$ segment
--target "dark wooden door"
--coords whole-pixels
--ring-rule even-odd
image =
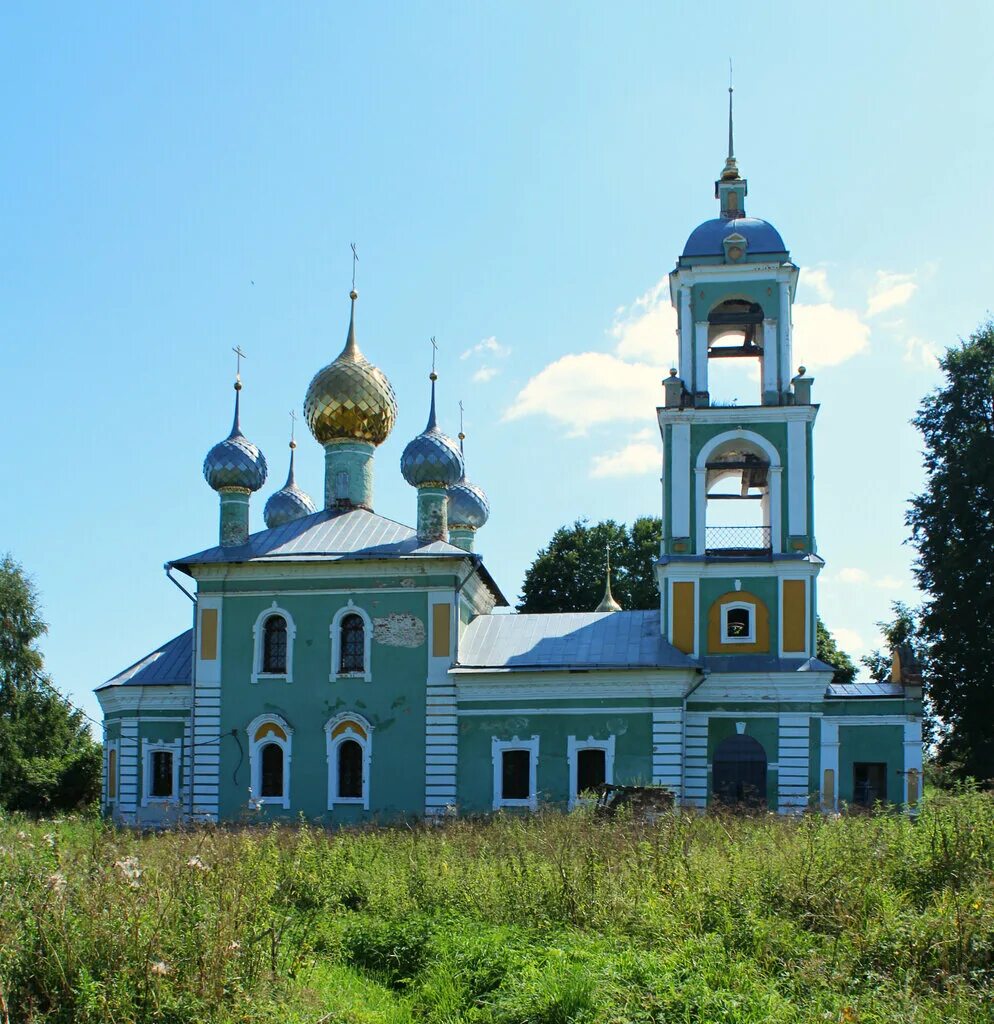
[[[746,735],[736,735],[727,738],[719,744],[714,753],[712,768],[712,795],[715,802],[725,805],[740,805],[750,807],[766,807],[767,779],[767,759],[764,749],[758,741]]]

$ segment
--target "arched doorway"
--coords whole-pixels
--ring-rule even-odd
[[[767,756],[761,744],[752,737],[737,734],[722,741],[714,752],[712,766],[712,794],[714,802],[729,806],[765,807],[767,802]]]

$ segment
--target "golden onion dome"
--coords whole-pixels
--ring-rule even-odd
[[[355,336],[354,315],[357,293],[353,290],[350,294],[352,305],[347,341],[340,355],[315,375],[308,388],[304,404],[304,414],[312,434],[321,444],[342,440],[357,440],[379,445],[387,438],[395,423],[397,415],[397,402],[392,386],[383,372],[364,357],[358,347]]]

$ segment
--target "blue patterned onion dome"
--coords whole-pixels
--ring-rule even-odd
[[[486,495],[481,488],[464,478],[448,490],[448,523],[450,527],[466,527],[477,529],[485,525],[489,518],[490,510]]]
[[[228,488],[238,488],[254,492],[263,486],[267,477],[267,463],[261,450],[241,433],[239,419],[240,381],[235,382],[236,398],[234,419],[230,435],[225,440],[215,445],[206,456],[203,467],[204,476],[210,487],[216,491]]]
[[[310,496],[295,484],[294,471],[294,459],[295,441],[290,441],[290,465],[286,483],[267,500],[264,511],[266,526],[271,529],[282,526],[315,512],[316,508]]]
[[[378,446],[386,440],[396,421],[397,403],[393,389],[385,374],[363,356],[356,342],[354,316],[357,293],[353,290],[350,294],[352,308],[346,344],[339,356],[316,374],[310,383],[305,397],[304,413],[312,435],[321,444],[341,440],[359,440]]]
[[[457,443],[441,431],[437,424],[435,405],[435,383],[437,376],[434,372],[430,375],[431,383],[431,401],[429,417],[425,430],[408,443],[401,457],[401,471],[406,481],[414,487],[431,486],[449,488],[458,482],[464,475],[463,459]]]

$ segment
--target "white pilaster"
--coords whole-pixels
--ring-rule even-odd
[[[839,792],[839,728],[837,723],[823,720],[821,724],[820,765],[821,772],[819,782],[822,807],[827,810],[834,810],[838,808]],[[827,803],[824,788],[825,773],[828,770],[832,770],[834,780],[833,799]]]
[[[679,341],[679,368],[680,376],[689,390],[693,390],[693,325],[691,309],[691,288],[689,285],[682,288],[680,292]]]
[[[778,337],[779,350],[778,355],[778,388],[781,392],[785,390],[792,374],[792,333],[790,291],[790,283],[782,280],[779,284],[779,294],[780,306],[779,317],[780,329]]]
[[[682,801],[681,782],[683,720],[683,711],[681,707],[659,709],[653,712],[653,784],[664,786],[673,793],[678,804]]]
[[[918,794],[920,799],[922,791],[922,781],[921,777],[923,756],[922,739],[922,724],[920,719],[904,723],[904,749],[903,802],[908,804],[908,773],[913,771],[918,773]]]
[[[779,354],[777,350],[777,322],[773,319],[765,319],[763,323],[762,392],[778,392],[778,372]]]
[[[778,780],[778,813],[801,813],[806,809],[809,792],[809,761],[810,719],[808,715],[798,715],[782,714],[779,719],[778,758],[779,769]]]
[[[442,682],[428,683],[426,694],[425,779],[425,812],[427,816],[435,817],[454,812],[457,798],[458,734],[456,684],[454,680],[448,677]]]
[[[119,754],[119,781],[118,790],[120,815],[126,822],[133,822],[136,814],[138,802],[138,762],[139,758],[138,741],[138,722],[136,718],[121,719],[121,732]]]
[[[788,535],[805,535],[808,531],[808,471],[807,448],[807,425],[801,421],[789,421],[787,425],[788,527]]]
[[[688,713],[686,717],[686,743],[684,776],[685,786],[683,804],[704,808],[707,803],[709,769],[707,755],[708,719],[706,714],[694,714]]]
[[[220,729],[223,629],[222,600],[217,597],[199,597],[198,602],[198,627],[194,633],[195,650],[192,719],[192,796],[189,805],[193,820],[217,820],[219,811]],[[216,642],[213,658],[203,658],[200,633],[200,624],[205,609],[215,609],[217,613]],[[244,779],[244,803],[248,801],[249,781]]]

